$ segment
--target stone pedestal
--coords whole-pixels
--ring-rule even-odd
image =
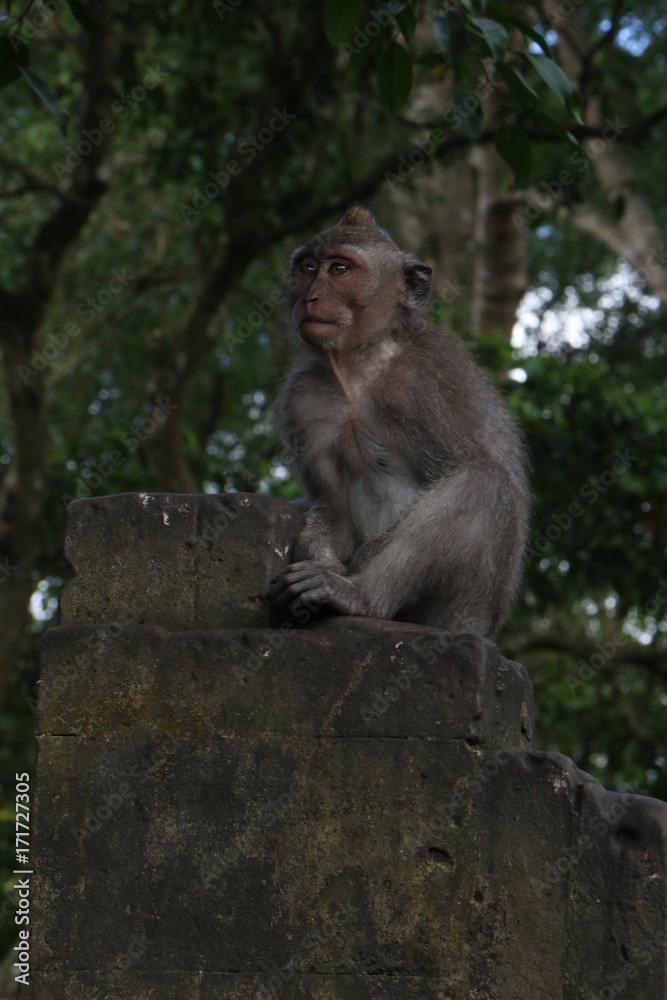
[[[666,980],[665,944],[667,804],[609,793],[562,755],[532,751],[532,687],[522,666],[505,660],[490,641],[397,623],[337,617],[303,630],[271,628],[263,595],[299,533],[300,514],[284,502],[258,496],[125,496],[73,502],[69,509],[67,555],[75,574],[63,594],[61,625],[46,636],[42,653],[34,853],[31,988],[19,996],[51,1000],[269,1000],[362,1000],[547,1000],[622,996],[623,1000],[663,1000]]]

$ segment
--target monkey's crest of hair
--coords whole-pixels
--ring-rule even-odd
[[[293,267],[295,261],[310,253],[318,260],[320,252],[328,252],[332,247],[346,245],[367,248],[374,246],[390,247],[400,253],[399,249],[389,235],[378,226],[372,214],[366,209],[360,206],[354,206],[348,209],[336,225],[319,233],[295,251],[291,262]]]
[[[353,206],[347,210],[338,223],[331,229],[326,232],[327,239],[333,243],[338,242],[342,243],[355,244],[362,246],[380,242],[384,244],[388,243],[395,246],[393,241],[386,232],[378,226],[371,212],[360,206]]]

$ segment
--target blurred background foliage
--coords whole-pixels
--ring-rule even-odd
[[[435,268],[434,322],[457,329],[511,403],[531,454],[535,505],[523,596],[498,640],[503,652],[525,663],[536,687],[538,747],[559,749],[611,788],[667,797],[667,512],[667,261],[664,188],[667,32],[661,4],[600,0],[525,3],[484,0],[390,3],[237,0],[209,2],[4,2],[0,26],[0,351],[0,671],[1,687],[0,853],[3,873],[12,869],[14,772],[32,769],[38,644],[54,621],[66,568],[62,548],[66,502],[75,497],[131,491],[260,491],[287,498],[299,495],[277,440],[272,406],[291,357],[280,291],[291,246],[332,222],[353,202],[368,204],[399,244],[421,254]],[[0,945],[10,944],[14,929],[8,877],[0,910]],[[164,425],[150,419],[156,405],[171,413]]]

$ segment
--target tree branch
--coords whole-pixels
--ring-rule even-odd
[[[616,679],[612,677],[612,686],[614,693],[614,700],[619,714],[636,741],[643,750],[650,754],[653,759],[660,756],[667,757],[667,745],[661,741],[643,725],[637,716],[626,693],[622,691]]]
[[[594,643],[559,633],[550,632],[541,634],[531,633],[508,638],[500,643],[502,654],[511,658],[520,658],[526,654],[538,652],[551,652],[564,653],[576,660],[582,660],[589,664],[593,657],[601,655],[599,649]],[[667,648],[639,646],[624,647],[617,647],[608,659],[610,664],[621,664],[643,668],[654,674],[663,681],[667,681]]]
[[[278,52],[284,53],[285,49],[283,36],[278,22],[265,8],[261,0],[248,0],[250,6],[264,25],[272,38]]]
[[[47,192],[55,196],[60,200],[69,200],[81,204],[86,204],[73,193],[62,189],[44,179],[19,162],[0,154],[0,165],[10,172],[19,173],[26,182],[24,187],[3,193],[3,197],[15,197],[21,194],[39,191]]]
[[[184,281],[191,280],[196,274],[195,268],[184,266],[155,265],[136,275],[133,282],[134,292],[140,292],[150,287],[166,284],[178,284]]]

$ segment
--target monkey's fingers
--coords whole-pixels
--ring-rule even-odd
[[[284,573],[272,581],[267,592],[267,599],[272,602],[284,591],[287,586],[285,579]]]
[[[305,568],[319,565],[312,562],[300,562],[286,566],[271,582],[267,595],[268,599],[272,601],[280,595],[289,585],[293,578],[298,579],[304,571],[308,572]]]
[[[290,564],[283,574],[282,578],[291,582],[298,581],[312,577],[320,577],[325,575],[329,571],[321,564],[312,560],[307,560]]]
[[[305,604],[309,601],[320,604],[325,602],[330,592],[327,576],[327,571],[317,563],[309,562],[292,565],[289,570],[269,592],[274,605],[277,610],[283,610],[297,601],[299,605]]]

